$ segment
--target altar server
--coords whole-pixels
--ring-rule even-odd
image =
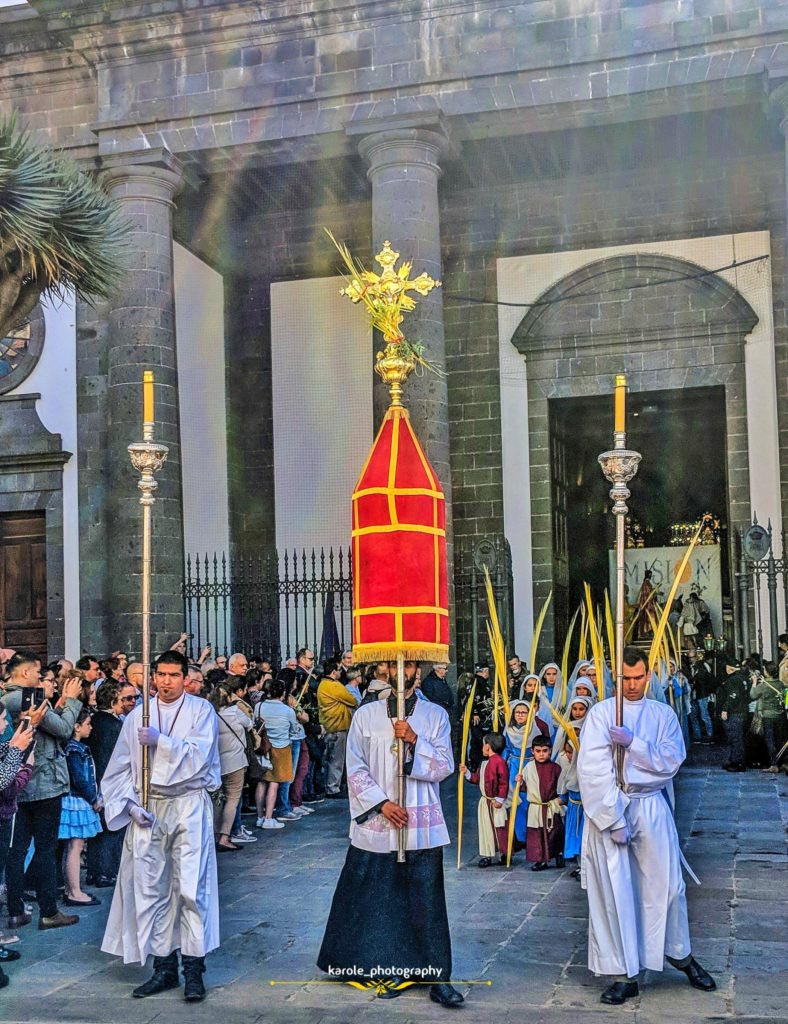
[[[204,999],[204,956],[219,945],[218,893],[213,828],[213,807],[208,793],[221,787],[216,713],[209,702],[184,691],[189,663],[180,652],[169,651],[158,658],[155,670],[157,696],[151,699],[150,726],[141,727],[142,706],[135,708],[126,718],[101,786],[108,829],[116,830],[127,826],[120,869],[101,950],[122,957],[125,963],[144,962],[153,955],[153,976],[132,992],[139,999],[179,985],[177,953],[180,949],[185,984],[184,998],[191,1003]],[[150,748],[150,809],[144,810],[142,798],[142,746]]]
[[[582,884],[587,890],[589,906],[589,967],[595,974],[612,976],[613,982],[600,997],[603,1003],[618,1005],[638,995],[638,973],[643,969],[662,972],[665,960],[686,974],[692,986],[708,992],[716,988],[715,982],[692,956],[679,840],[666,791],[686,756],[679,723],[670,706],[645,698],[650,676],[643,653],[635,648],[625,648],[623,676],[624,700],[623,726],[616,726],[616,699],[607,699],[591,707],[585,720],[578,759],[578,780],[586,819],[582,852]],[[624,747],[624,786],[619,788],[616,771],[616,749]]]

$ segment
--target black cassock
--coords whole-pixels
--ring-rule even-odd
[[[407,850],[405,863],[397,863],[397,852],[388,848],[394,833],[386,827],[380,850],[365,848],[378,842],[381,807],[396,789],[395,758],[392,747],[393,721],[396,717],[396,699],[376,702],[355,712],[348,739],[347,768],[352,824],[351,833],[358,841],[350,846],[337,886],[317,962],[320,969],[346,981],[364,975],[402,977],[407,970],[413,980],[448,982],[451,976],[451,944],[444,891],[443,849],[448,837],[440,805],[439,782],[453,771],[450,724],[445,710],[426,701],[417,701],[414,694],[406,703],[406,714],[418,738],[406,757],[410,845],[423,847]]]
[[[451,977],[451,944],[444,889],[443,866],[443,847],[408,851],[406,863],[397,863],[397,853],[378,854],[350,846],[337,886],[317,963],[322,971],[356,969],[365,975],[386,976],[386,969],[396,967],[398,971],[433,968],[424,978],[433,982],[448,982]]]

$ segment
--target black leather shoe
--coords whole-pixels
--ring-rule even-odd
[[[444,983],[430,985],[430,999],[435,1002],[445,1007],[452,1008],[460,1006],[464,1002],[464,998],[451,984]]]
[[[710,992],[716,989],[716,983],[710,974],[701,967],[694,958],[693,958],[685,968],[677,968],[685,973],[690,983],[693,987],[702,991]]]
[[[538,862],[533,864],[531,868],[532,872],[538,872],[543,871],[548,869],[549,865],[545,862]]]
[[[377,998],[387,1000],[398,998],[404,990],[402,989],[384,988],[377,992]]]
[[[479,860],[478,867],[481,868],[485,868],[490,867],[492,862],[489,857],[484,857]]]
[[[116,883],[116,878],[109,876],[101,876],[100,874],[92,884],[92,887],[97,888],[114,887]]]
[[[639,996],[639,987],[637,981],[634,982],[616,982],[610,985],[602,994],[600,998],[600,1002],[610,1005],[621,1005],[628,999]]]
[[[5,947],[0,947],[0,964],[16,961],[20,959],[21,955],[17,950],[10,950]]]
[[[151,978],[146,982],[136,988],[132,992],[132,996],[136,998],[143,998],[178,987],[180,983],[177,972],[161,969],[155,969]]]

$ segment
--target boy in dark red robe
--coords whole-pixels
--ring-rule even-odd
[[[504,806],[509,786],[509,770],[501,754],[505,745],[504,737],[497,733],[488,733],[484,736],[482,751],[484,759],[478,771],[470,772],[463,763],[458,769],[471,783],[479,784],[482,794],[478,807],[478,827],[480,860],[478,866],[483,869],[492,865],[494,856],[498,855],[498,863],[505,864],[507,847],[507,813]]]
[[[561,768],[551,760],[551,740],[544,736],[536,736],[532,743],[534,760],[525,767],[523,777],[528,805],[526,840],[526,859],[533,862],[532,871],[541,871],[547,868],[551,859],[555,858],[557,868],[564,867],[563,847],[564,841],[563,816],[565,809],[559,797],[557,789]]]

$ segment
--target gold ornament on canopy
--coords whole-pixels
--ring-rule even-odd
[[[386,344],[385,350],[376,354],[375,370],[389,389],[392,406],[402,406],[402,385],[418,367],[440,374],[438,368],[424,357],[424,346],[407,341],[400,328],[406,313],[416,309],[416,302],[409,292],[425,297],[435,288],[441,286],[441,282],[432,278],[425,272],[411,280],[412,261],[405,261],[396,267],[401,254],[393,249],[387,239],[375,258],[383,271],[379,274],[365,268],[350,252],[346,245],[337,241],[331,232],[326,229],[328,235],[342,257],[348,272],[345,276],[347,284],[340,292],[355,304],[363,303],[367,309],[371,326],[382,333]]]

